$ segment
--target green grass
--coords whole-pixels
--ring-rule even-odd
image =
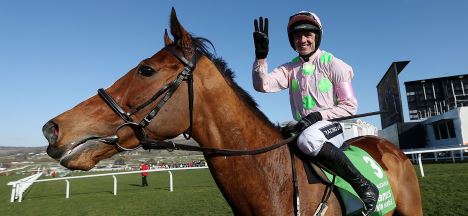
[[[0,215],[100,215],[217,215],[231,215],[231,211],[212,179],[208,169],[202,170],[172,171],[174,182],[174,192],[169,192],[169,174],[165,172],[149,173],[148,179],[149,187],[141,187],[141,178],[140,174],[121,175],[117,176],[118,184],[117,196],[113,196],[113,180],[112,176],[82,179],[70,179],[70,198],[65,200],[65,181],[42,182],[34,184],[29,191],[25,194],[21,203],[10,203],[11,186],[6,186],[8,181],[15,180],[11,177],[0,177]]]
[[[455,163],[433,164],[423,164],[423,167],[425,175],[422,179],[420,176],[420,185],[423,202],[424,215],[468,215],[468,163]],[[416,169],[419,177],[420,174],[418,166]]]
[[[117,176],[118,182],[118,196],[113,196],[113,180],[111,176],[83,179],[70,179],[71,190],[69,199],[65,199],[65,181],[35,183],[25,194],[22,203],[10,203],[11,186],[6,186],[7,182],[21,178],[24,176],[16,176],[0,177],[0,215],[89,215],[232,215],[231,211],[215,184],[208,170],[204,170],[173,171],[174,185],[174,192],[169,192],[169,176],[167,172],[149,173],[149,187],[140,187],[141,179],[139,174],[123,175]],[[443,164],[424,164],[425,177],[419,180],[423,198],[423,206],[425,215],[468,215],[468,177],[468,163],[447,163]],[[419,176],[419,168],[415,168]]]

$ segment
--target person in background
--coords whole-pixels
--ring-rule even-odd
[[[299,54],[290,61],[275,68],[269,73],[266,57],[269,49],[268,26],[268,19],[259,18],[254,20],[254,30],[253,34],[256,58],[254,62],[252,72],[254,89],[260,92],[276,92],[289,88],[291,110],[294,118],[298,122],[295,126],[295,131],[300,134],[297,139],[297,146],[303,153],[344,179],[352,186],[364,203],[365,207],[363,214],[368,216],[375,210],[379,192],[376,186],[363,176],[339,148],[344,141],[344,137],[342,127],[339,123],[327,121],[334,118],[355,115],[357,110],[357,100],[354,94],[351,81],[354,74],[350,66],[330,53],[319,49],[323,31],[320,19],[313,13],[306,11],[302,11],[291,16],[287,26],[287,32],[291,47]]]
[[[148,186],[147,179],[147,177],[148,173],[146,172],[141,172],[142,178],[142,187]],[[141,165],[141,170],[144,171],[148,170],[149,168],[149,167],[146,162],[143,162]]]

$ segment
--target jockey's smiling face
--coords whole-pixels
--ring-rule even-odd
[[[301,55],[307,55],[311,53],[315,50],[316,38],[314,33],[310,31],[298,31],[294,33],[293,34],[293,38],[296,51]]]

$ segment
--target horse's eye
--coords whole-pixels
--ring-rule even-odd
[[[153,75],[155,73],[154,69],[148,66],[142,65],[144,66],[140,66],[138,70],[138,73],[142,75],[147,77]]]

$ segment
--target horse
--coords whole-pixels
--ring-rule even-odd
[[[66,167],[73,170],[90,170],[101,160],[109,157],[123,150],[129,150],[139,147],[141,136],[157,140],[167,140],[182,134],[190,135],[202,147],[218,149],[228,149],[249,150],[267,147],[285,140],[278,126],[274,124],[260,111],[252,97],[233,80],[233,72],[227,66],[224,60],[213,55],[207,47],[212,44],[206,39],[190,35],[178,20],[175,10],[171,9],[170,24],[171,39],[166,30],[163,37],[165,46],[149,58],[143,60],[107,89],[100,89],[98,94],[93,96],[47,122],[43,127],[43,133],[49,143],[47,153]],[[297,179],[299,190],[300,214],[307,215],[313,214],[320,203],[327,186],[322,183],[309,184],[303,165],[296,156],[293,160],[286,145],[264,153],[253,155],[223,156],[204,153],[211,174],[225,199],[230,206],[234,215],[295,215],[292,163],[297,164]],[[375,159],[388,176],[397,207],[388,214],[411,215],[422,215],[421,199],[417,176],[410,160],[397,148],[387,140],[374,136],[363,136],[347,140],[350,144],[364,149]],[[343,215],[337,192],[332,192],[329,199],[327,215]],[[135,123],[132,119],[141,119],[141,123]]]

